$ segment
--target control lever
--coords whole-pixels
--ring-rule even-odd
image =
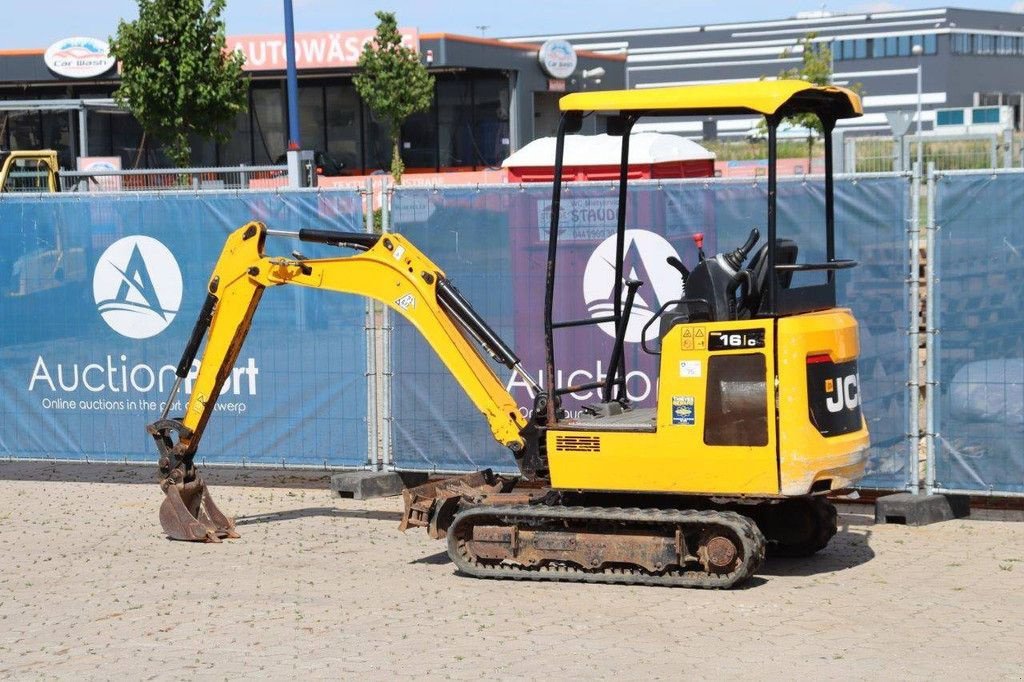
[[[698,251],[698,262],[704,261],[706,257],[703,251],[704,233],[696,233],[692,235],[692,238]]]
[[[742,264],[746,259],[753,247],[759,239],[760,234],[757,228],[753,228],[744,244],[732,252],[724,256],[727,263],[731,266],[734,271],[739,271]]]
[[[680,272],[684,284],[689,276],[690,272],[680,260],[675,256],[670,256],[666,258],[666,262],[675,269]]]

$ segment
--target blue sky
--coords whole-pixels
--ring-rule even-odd
[[[400,25],[417,27],[423,32],[444,32],[497,37],[560,32],[595,31],[631,28],[651,28],[793,17],[797,12],[825,9],[836,12],[864,12],[948,6],[940,0],[798,0],[610,0],[590,0],[586,2],[539,0],[504,2],[473,0],[380,0],[376,2],[346,2],[342,0],[293,0],[297,31],[336,30],[371,28],[376,24],[373,14],[378,8],[396,11]],[[0,49],[44,48],[59,38],[77,35],[105,38],[114,32],[119,18],[135,16],[135,0],[107,0],[88,2],[81,0],[46,0],[41,3],[5,1],[4,21],[0,23]],[[229,33],[275,33],[283,30],[283,0],[229,0],[225,16]],[[960,0],[950,5],[974,9],[1024,11],[1024,0]]]

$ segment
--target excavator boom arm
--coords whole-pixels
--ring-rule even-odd
[[[170,495],[175,486],[181,491],[198,481],[192,461],[219,394],[234,365],[264,291],[271,286],[294,285],[366,296],[384,303],[408,320],[422,335],[480,411],[484,414],[497,441],[516,452],[524,449],[526,420],[521,416],[517,404],[472,341],[480,345],[513,370],[522,372],[518,359],[472,309],[437,266],[406,239],[396,234],[377,235],[304,229],[296,233],[282,233],[302,240],[355,248],[363,251],[354,255],[322,259],[268,257],[263,253],[266,236],[272,233],[262,223],[252,222],[230,234],[209,282],[206,300],[177,369],[177,380],[166,405],[171,405],[183,379],[190,378],[192,386],[181,419],[163,417],[147,427],[160,449],[161,487]],[[196,371],[192,368],[204,335],[208,337]],[[195,501],[189,516],[199,518],[199,501]]]

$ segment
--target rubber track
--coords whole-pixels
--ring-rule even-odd
[[[459,570],[468,575],[481,578],[645,585],[714,589],[728,589],[745,581],[759,569],[765,557],[765,539],[753,520],[733,512],[684,510],[632,509],[597,507],[557,507],[534,505],[516,506],[472,507],[458,511],[448,531],[448,553]],[[743,561],[736,572],[722,575],[706,573],[702,570],[673,569],[655,575],[640,568],[604,568],[595,570],[563,565],[531,567],[477,563],[468,553],[459,533],[461,526],[478,518],[485,519],[491,523],[496,519],[507,525],[524,521],[535,527],[539,519],[546,523],[573,520],[620,522],[624,523],[727,527],[741,540]]]

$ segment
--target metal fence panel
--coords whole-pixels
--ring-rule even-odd
[[[2,196],[0,200],[0,229],[5,234],[0,264],[0,451],[6,457],[155,462],[155,447],[143,427],[159,415],[176,365],[203,301],[208,280],[228,232],[255,218],[283,230],[320,225],[348,231],[363,230],[359,192],[299,192]],[[355,297],[331,296],[293,286],[268,290],[199,451],[203,461],[304,465],[363,465],[367,460],[364,302]],[[270,237],[266,250],[286,254],[299,248],[311,257],[333,253],[327,248]]]
[[[468,187],[396,188],[393,204],[394,226],[434,259],[493,327],[516,349],[528,369],[540,378],[543,356],[542,314],[550,185]],[[901,488],[907,487],[908,344],[907,339],[907,214],[909,181],[903,176],[882,176],[837,181],[837,254],[861,260],[861,268],[839,273],[840,299],[851,305],[861,322],[861,391],[874,445],[866,487]],[[629,274],[648,283],[638,292],[630,337],[634,337],[660,304],[678,296],[678,274],[664,263],[674,251],[691,268],[696,261],[693,233],[704,232],[706,252],[735,248],[753,226],[765,230],[766,187],[763,182],[715,180],[631,184],[627,260]],[[511,455],[493,441],[485,421],[412,327],[396,319],[392,342],[394,462],[402,470],[465,471],[486,467],[515,471]],[[604,256],[615,227],[616,187],[602,183],[570,184],[562,197],[562,230],[556,285],[555,316],[560,320],[600,314],[611,298],[613,268]],[[798,240],[803,260],[824,259],[824,195],[821,179],[785,180],[779,186],[779,236]],[[556,333],[556,364],[565,369],[560,383],[584,383],[603,373],[611,348],[611,331],[588,326]],[[638,338],[627,338],[628,391],[639,405],[654,404],[656,360],[641,351]],[[493,365],[526,413],[532,403],[528,390],[503,367]],[[566,396],[565,406],[571,412],[596,399],[595,395]]]
[[[1024,173],[1015,172],[953,173],[936,176],[935,250],[930,260],[934,279],[933,305],[937,335],[932,358],[935,396],[933,406],[931,488],[940,491],[962,491],[984,494],[1024,494],[1024,308],[1020,303],[1020,292],[1024,286],[1024,238],[1019,221],[1024,207]]]

